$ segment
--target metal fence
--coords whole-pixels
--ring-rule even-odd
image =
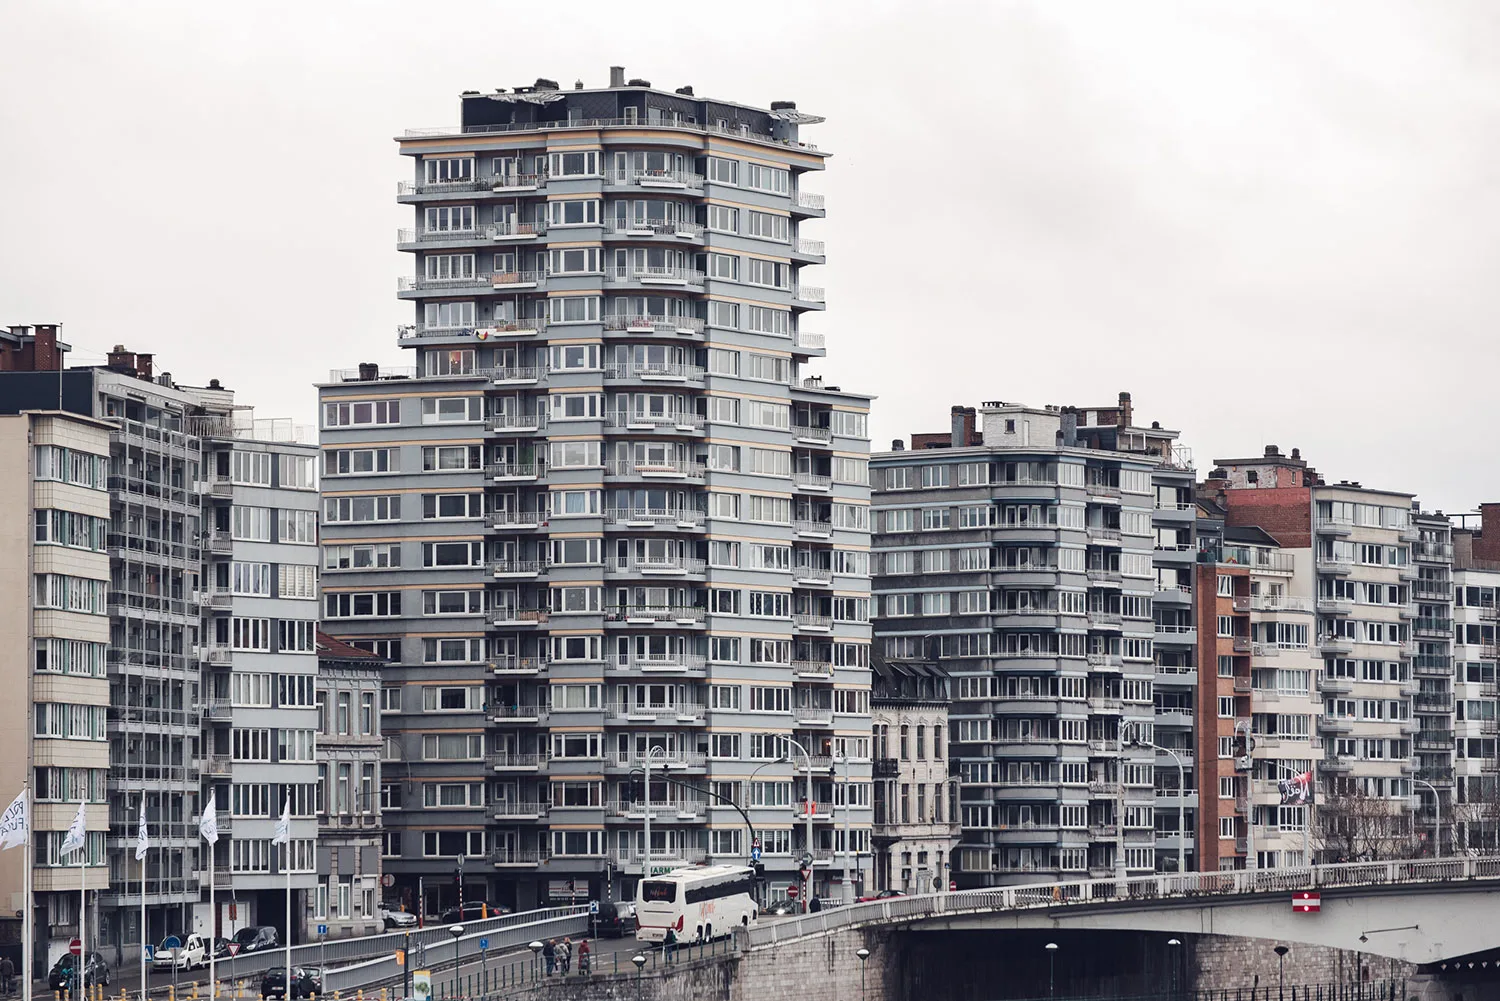
[[[406,955],[407,968],[398,964],[393,950],[405,947],[398,935],[388,954],[340,968],[325,968],[323,972],[324,992],[352,990],[402,980],[407,969],[438,969],[479,958],[481,939],[487,940],[487,953],[498,955],[524,948],[533,940],[567,936],[584,936],[588,933],[589,913],[586,905],[582,907],[554,908],[507,916],[511,920],[500,923],[482,921],[463,924],[464,935],[455,939],[446,927],[430,928],[412,935],[411,951]],[[375,939],[390,939],[394,936],[374,936]],[[417,934],[424,936],[421,943],[417,943]]]
[[[1351,863],[1296,868],[1172,874],[1114,879],[1091,879],[901,897],[822,910],[818,913],[750,928],[749,947],[755,948],[864,923],[912,920],[941,915],[1093,903],[1114,900],[1144,900],[1244,894],[1330,887],[1500,879],[1500,856]]]
[[[1313,984],[1287,984],[1199,991],[1195,990],[1167,991],[1151,994],[1129,995],[1060,995],[1055,998],[1042,997],[1038,998],[1004,999],[1004,1001],[1407,1001],[1407,982],[1403,979],[1378,980]]]

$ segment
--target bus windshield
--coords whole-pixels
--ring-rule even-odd
[[[677,891],[677,883],[663,880],[649,880],[642,883],[641,894],[641,900],[645,902],[675,902]]]

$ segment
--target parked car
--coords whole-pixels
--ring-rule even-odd
[[[891,888],[882,890],[876,893],[863,896],[858,898],[858,902],[869,902],[898,897],[902,897],[906,895],[903,891]]]
[[[77,967],[78,957],[71,954],[65,954],[58,959],[49,972],[48,979],[49,989],[54,991],[77,989]],[[107,986],[110,982],[109,969],[102,956],[96,952],[89,952],[84,966],[85,986],[103,985]]]
[[[234,941],[239,947],[239,954],[249,953],[277,948],[280,944],[277,929],[271,926],[253,926],[239,929],[235,934]]]
[[[800,902],[785,898],[781,898],[767,903],[761,910],[762,915],[781,916],[796,914],[801,912]]]
[[[304,998],[322,994],[321,969],[306,967],[293,967],[291,998]],[[271,968],[263,975],[260,986],[260,995],[262,999],[275,998],[285,998],[287,994],[285,966]]]
[[[230,940],[222,937],[218,937],[213,940],[213,958],[216,960],[228,960],[232,955],[230,948]]]
[[[465,902],[462,908],[462,913],[456,906],[443,912],[439,920],[446,924],[465,921],[481,920],[487,918],[491,918],[511,913],[511,908],[501,905],[479,902]]]
[[[382,907],[379,912],[382,919],[386,930],[417,927],[418,923],[417,914],[400,909],[389,909]]]
[[[622,901],[602,901],[600,905],[596,920],[598,933],[602,937],[618,938],[635,934],[637,927],[634,903]]]
[[[187,970],[206,966],[208,959],[206,943],[201,935],[193,932],[184,939],[177,936],[167,936],[154,953],[154,966],[159,969],[170,969]]]

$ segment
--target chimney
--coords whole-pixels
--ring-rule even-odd
[[[950,442],[952,447],[965,447],[971,444],[973,436],[975,421],[975,409],[971,407],[966,407],[955,405],[951,407],[950,430]]]
[[[612,88],[619,88],[625,86],[625,70],[623,66],[610,66],[609,85]]]
[[[1269,444],[1264,447],[1264,457],[1269,458],[1280,456],[1279,446],[1273,444]]]
[[[379,369],[378,364],[374,363],[360,363],[358,366],[359,381],[375,381],[378,379]]]
[[[33,371],[61,371],[62,361],[57,345],[57,326],[52,324],[37,324],[35,328],[33,347]]]
[[[1472,551],[1475,559],[1489,561],[1500,561],[1500,503],[1484,503],[1480,505],[1481,533],[1473,538]]]
[[[145,381],[153,381],[152,369],[153,355],[150,353],[141,353],[136,356],[136,371],[137,377]]]
[[[891,451],[905,451],[905,445],[902,439],[893,439],[891,447]]]
[[[124,344],[116,344],[107,356],[107,366],[112,369],[135,373],[135,358],[133,353],[126,350]]]
[[[1118,426],[1124,427],[1133,426],[1133,413],[1132,398],[1130,392],[1120,392],[1118,398],[1119,409]]]

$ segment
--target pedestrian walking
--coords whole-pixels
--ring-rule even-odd
[[[8,995],[12,992],[14,984],[15,968],[11,959],[7,956],[0,959],[0,991]]]
[[[591,970],[591,949],[589,940],[585,939],[580,943],[579,950],[579,973],[586,976],[590,974]]]
[[[570,937],[565,937],[560,948],[561,971],[564,976],[570,974],[572,953],[572,945]]]
[[[555,939],[549,939],[544,946],[543,951],[543,956],[545,963],[545,972],[547,976],[553,975],[555,968],[557,956],[557,948]]]

